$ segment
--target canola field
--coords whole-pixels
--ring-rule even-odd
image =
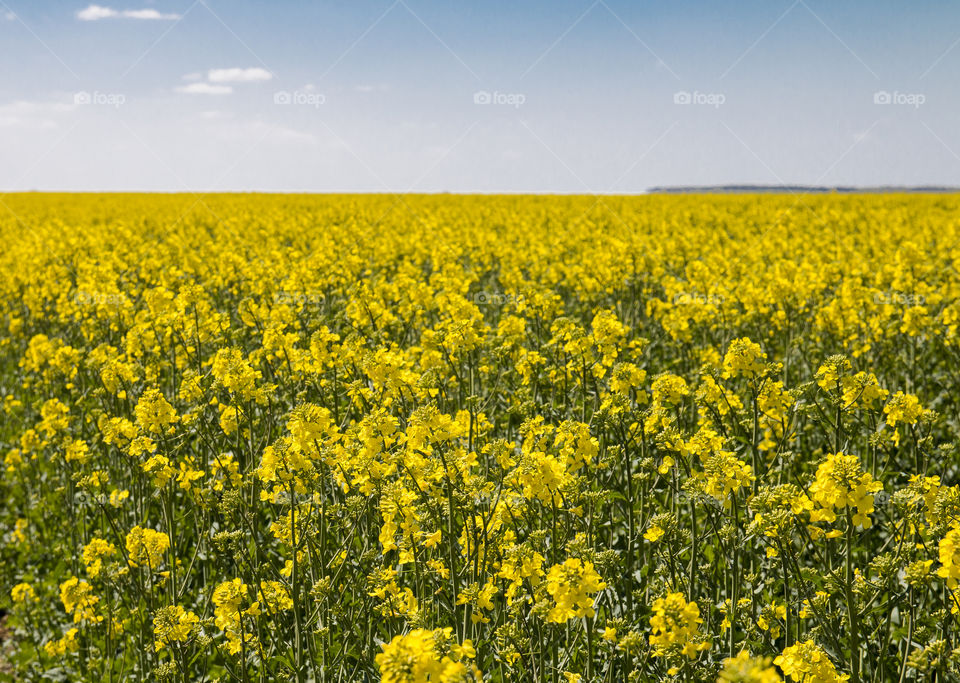
[[[0,197],[0,613],[0,681],[466,682],[611,683],[646,681],[960,681],[960,195],[555,196],[26,195]]]

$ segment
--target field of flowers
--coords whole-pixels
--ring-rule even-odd
[[[155,195],[5,195],[0,210],[0,611],[0,681],[380,681],[384,683],[702,681],[960,681],[960,195],[554,197]]]

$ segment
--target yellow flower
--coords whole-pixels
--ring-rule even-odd
[[[185,460],[179,463],[179,472],[177,476],[178,487],[189,491],[193,488],[193,482],[203,477],[204,473],[202,469],[195,468],[196,462],[194,458],[188,456]]]
[[[201,381],[201,377],[192,372],[190,373],[185,373],[184,378],[182,379],[178,393],[178,398],[185,403],[196,403],[203,397],[203,387]]]
[[[83,549],[82,554],[82,558],[89,576],[94,577],[99,576],[103,560],[116,554],[116,547],[104,539],[94,538]]]
[[[218,611],[228,619],[232,619],[232,615],[239,612],[241,605],[247,596],[246,589],[246,585],[238,577],[230,581],[222,583],[215,589],[212,600],[218,609]],[[219,627],[223,628],[223,624],[218,623]]]
[[[518,475],[519,480],[522,485],[523,495],[528,498],[536,498],[547,505],[553,502],[559,506],[563,505],[559,491],[570,482],[570,476],[564,462],[557,457],[540,451],[533,451],[524,455]]]
[[[150,457],[141,467],[145,473],[152,475],[152,484],[158,488],[162,488],[177,474],[177,470],[172,467],[169,460],[166,456],[158,454]]]
[[[129,563],[133,567],[145,565],[150,569],[156,569],[162,564],[164,555],[170,544],[167,534],[147,528],[146,529],[136,526],[126,535],[126,546]]]
[[[469,639],[459,646],[452,638],[452,628],[432,630],[415,629],[404,635],[395,636],[390,642],[382,646],[383,652],[377,655],[375,660],[381,675],[381,683],[460,683],[477,682],[481,680],[480,672],[465,661],[476,656]]]
[[[678,652],[694,660],[701,651],[709,649],[709,643],[703,640],[699,633],[699,627],[703,620],[700,616],[699,608],[696,602],[687,602],[682,593],[675,592],[654,601],[653,605],[654,615],[650,618],[651,634],[650,643],[654,650],[654,656],[665,657]]]
[[[667,455],[664,455],[661,464],[657,468],[658,473],[665,476],[676,463],[675,459],[671,456]]]
[[[74,576],[60,584],[60,595],[61,601],[67,613],[74,615],[74,623],[84,621],[95,623],[102,621],[102,617],[97,615],[95,609],[100,597],[93,595],[90,584]]]
[[[735,378],[739,376],[755,377],[763,370],[766,357],[759,344],[752,342],[749,338],[744,337],[731,342],[723,361],[723,378]]]
[[[644,533],[643,537],[647,540],[651,542],[657,542],[666,532],[659,526],[654,524]]]
[[[234,348],[223,348],[218,350],[213,360],[212,373],[218,384],[245,400],[253,399],[256,389],[255,384],[262,374],[258,371],[253,369],[249,363],[244,359],[241,350]]]
[[[505,550],[505,557],[501,565],[498,575],[511,582],[505,593],[507,604],[511,603],[523,586],[525,578],[533,588],[537,587],[545,575],[543,568],[544,558],[541,554],[534,551],[526,545],[514,545]]]
[[[48,641],[44,646],[45,651],[50,657],[62,656],[68,652],[76,652],[79,648],[79,644],[77,640],[77,636],[79,632],[77,628],[70,628],[61,639]]]
[[[676,405],[681,401],[683,397],[688,396],[690,392],[687,383],[683,378],[676,375],[669,374],[665,374],[656,378],[653,383],[651,388],[654,400],[657,404]]]
[[[815,375],[818,385],[823,389],[827,391],[835,391],[841,383],[841,379],[851,367],[850,361],[842,356],[833,356],[820,366]]]
[[[803,643],[797,643],[785,649],[774,661],[789,679],[798,683],[841,683],[849,679],[849,675],[842,675],[837,673],[834,666],[824,651],[815,644],[811,639]]]
[[[236,406],[221,404],[219,407],[220,413],[219,424],[223,432],[228,436],[233,434],[238,430],[241,414]]]
[[[942,565],[937,571],[937,575],[948,580],[946,582],[949,588],[956,588],[960,574],[960,527],[955,526],[949,530],[945,536],[939,543],[938,549],[939,555],[939,560]]]
[[[841,380],[843,391],[843,407],[848,408],[860,404],[867,408],[872,408],[874,403],[885,400],[889,392],[879,386],[879,382],[874,374],[861,371],[853,376],[844,376]]]
[[[646,379],[646,372],[632,363],[621,363],[614,366],[610,381],[610,387],[612,391],[625,395],[629,395],[632,390],[637,390],[642,387]],[[644,400],[641,396],[640,403]]]
[[[150,388],[142,394],[135,408],[135,412],[137,419],[137,425],[146,431],[158,434],[163,433],[167,427],[177,420],[177,413],[157,388]]]
[[[31,585],[27,583],[21,583],[16,585],[15,585],[11,591],[11,598],[13,602],[22,604],[24,603],[37,601],[36,595]]]
[[[819,465],[815,481],[810,488],[811,498],[821,507],[811,512],[811,521],[836,521],[835,509],[843,510],[848,507],[855,510],[852,520],[854,524],[866,528],[872,527],[872,521],[869,515],[874,509],[874,493],[883,489],[882,483],[874,480],[871,474],[862,470],[859,458],[853,455],[845,455],[841,452],[834,454],[828,454],[826,460]]]
[[[89,446],[85,441],[77,439],[70,439],[65,445],[65,460],[68,462],[76,462],[83,463],[90,459]]]
[[[49,437],[67,429],[69,422],[69,408],[56,398],[52,398],[44,402],[41,408],[41,415],[42,419],[38,427]]]
[[[481,586],[477,583],[472,584],[462,591],[457,599],[457,604],[470,604],[474,606],[474,611],[471,615],[471,620],[475,623],[487,623],[491,620],[484,614],[484,610],[492,610],[494,607],[492,600],[498,593],[497,587],[492,583],[489,582]]]
[[[928,581],[932,571],[933,560],[918,560],[905,567],[904,572],[907,583],[918,588]],[[949,558],[951,562],[951,573],[956,575],[952,577],[955,582],[960,575],[960,567],[954,568],[953,561],[955,557],[959,560],[954,550],[953,555]],[[943,545],[943,541],[941,541],[941,548]]]
[[[599,574],[595,572],[593,564],[589,562],[584,563],[579,558],[568,558],[564,563],[555,565],[549,571],[546,578],[546,589],[556,604],[547,615],[547,622],[563,623],[574,617],[592,617],[594,613],[593,605],[594,595],[606,587]]]
[[[748,651],[742,649],[735,658],[726,658],[723,662],[723,667],[717,679],[718,683],[780,683],[781,679],[775,667],[771,666],[771,657],[752,657]]]
[[[212,601],[215,606],[214,613],[216,626],[223,631],[227,641],[227,649],[232,654],[240,653],[244,647],[249,648],[256,644],[256,636],[245,632],[244,617],[257,617],[260,613],[259,602],[253,602],[244,607],[248,600],[247,586],[238,577],[218,585],[213,592]],[[268,585],[267,592],[273,592]]]
[[[24,518],[20,518],[15,521],[13,533],[14,539],[19,543],[24,543],[28,540],[25,532],[28,526],[28,520]]]
[[[186,642],[199,625],[199,618],[195,613],[185,610],[181,605],[163,607],[154,615],[154,623],[155,651],[160,651],[173,642]]]
[[[915,425],[925,412],[917,396],[898,391],[884,408],[886,416],[886,424],[894,429],[893,441],[895,445],[899,445],[900,437],[900,432],[897,428],[898,422],[907,425]]]
[[[729,494],[736,494],[739,489],[746,486],[750,486],[755,477],[752,471],[752,467],[736,457],[732,452],[719,450],[700,454],[706,476],[706,492],[715,498],[724,502],[725,508],[730,506]]]
[[[274,581],[262,581],[260,585],[260,590],[259,599],[264,603],[271,612],[277,612],[292,609],[293,603],[288,591],[281,583]]]

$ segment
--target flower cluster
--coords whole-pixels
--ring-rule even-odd
[[[826,458],[818,467],[815,480],[810,487],[811,497],[820,507],[811,514],[811,519],[815,521],[824,520],[832,523],[836,518],[836,511],[848,508],[853,511],[852,518],[853,524],[866,528],[872,527],[872,521],[869,516],[874,510],[874,494],[883,488],[882,483],[874,480],[870,472],[863,472],[859,458],[854,455],[846,455],[842,453],[828,454]]]
[[[837,673],[834,665],[824,651],[812,641],[807,641],[803,643],[797,643],[784,649],[783,653],[774,660],[775,664],[780,667],[789,680],[799,683],[841,683],[849,679],[848,675]]]
[[[466,683],[481,680],[480,672],[468,662],[476,655],[470,640],[458,644],[453,640],[451,628],[433,630],[415,629],[406,634],[395,636],[390,642],[383,645],[383,651],[375,657],[383,683]]]
[[[154,617],[154,628],[155,650],[159,651],[169,646],[173,643],[185,642],[197,629],[199,622],[199,618],[195,613],[185,610],[181,605],[161,608]]]
[[[650,643],[656,656],[665,657],[678,651],[690,659],[695,659],[701,651],[709,649],[710,645],[699,632],[700,626],[703,622],[697,602],[688,602],[682,593],[671,593],[654,601],[653,606],[654,615],[650,619],[651,634]]]
[[[170,540],[166,533],[147,528],[136,526],[128,532],[125,542],[129,562],[132,567],[144,566],[150,569],[157,569],[163,562],[164,555],[170,546]]]
[[[569,558],[562,563],[551,567],[546,577],[546,590],[556,603],[547,614],[547,620],[556,623],[563,623],[575,617],[593,617],[595,613],[593,607],[594,595],[606,587],[599,574],[595,571],[593,563],[583,562],[577,558]]]
[[[235,655],[255,646],[257,637],[245,630],[245,617],[248,623],[260,613],[260,607],[258,602],[250,603],[246,585],[238,577],[232,580],[222,583],[213,591],[212,602],[215,607],[214,612],[216,627],[224,632],[227,642],[227,649],[230,654]]]

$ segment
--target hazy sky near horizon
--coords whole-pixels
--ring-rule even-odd
[[[374,0],[295,2],[291,0],[0,0],[0,190],[495,192],[635,193],[653,186],[737,183],[854,185],[925,184],[960,185],[960,3],[943,1],[833,0],[633,0],[476,1]]]

